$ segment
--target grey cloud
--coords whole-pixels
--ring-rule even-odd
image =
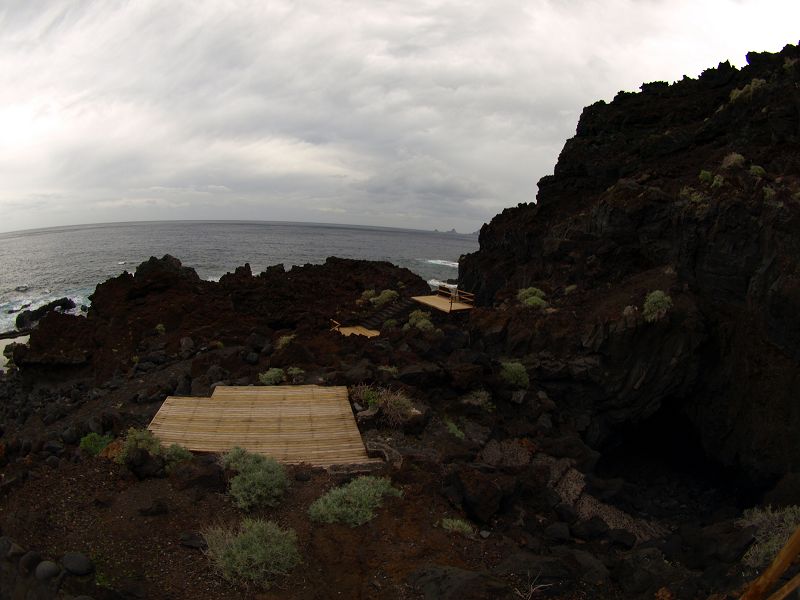
[[[652,79],[675,79],[727,58],[741,63],[746,50],[781,48],[800,12],[796,2],[716,0],[705,4],[680,0],[612,0],[457,2],[410,0],[404,3],[315,0],[304,3],[256,0],[102,3],[41,0],[5,5],[0,11],[0,205],[5,218],[0,230],[91,220],[181,218],[330,219],[338,222],[474,230],[504,207],[535,199],[536,181],[550,171],[583,106]],[[706,35],[697,35],[705,12],[715,15],[715,29]],[[780,23],[768,15],[783,14]]]

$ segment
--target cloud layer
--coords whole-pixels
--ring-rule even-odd
[[[797,40],[800,4],[795,1],[574,0],[373,2],[321,0],[300,3],[287,1],[75,2],[41,0],[0,9],[0,231],[74,223],[152,219],[220,219],[295,220],[474,230],[504,207],[534,200],[538,178],[551,172],[563,143],[573,133],[581,107],[652,80],[675,80],[727,59],[740,66],[748,50],[776,50]]]

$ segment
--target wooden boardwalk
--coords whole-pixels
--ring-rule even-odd
[[[419,303],[436,309],[446,313],[471,310],[473,307],[472,305],[456,301],[452,301],[449,299],[439,295],[433,295],[429,296],[424,296],[412,297],[413,300]]]
[[[239,446],[249,451],[271,456],[280,462],[290,464],[305,463],[321,466],[377,462],[368,457],[348,400],[346,387],[304,386],[254,386],[243,387],[217,386],[211,398],[181,397],[168,397],[147,428],[164,444],[178,443],[193,451],[220,453]]]

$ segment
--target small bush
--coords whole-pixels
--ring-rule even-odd
[[[680,191],[679,196],[680,198],[692,201],[692,202],[697,203],[703,202],[706,199],[702,192],[696,190],[690,186],[684,186]]]
[[[541,289],[534,287],[530,287],[528,288],[520,289],[517,293],[517,298],[520,303],[527,307],[538,309],[546,308],[549,305],[545,299],[546,295]]]
[[[287,346],[295,337],[295,334],[290,334],[279,337],[275,344],[275,350],[281,350]]]
[[[192,452],[183,446],[176,443],[173,443],[163,451],[163,455],[165,462],[165,468],[168,473],[180,462],[191,459],[193,456]]]
[[[374,408],[378,406],[379,398],[379,392],[374,388],[366,384],[360,384],[350,388],[349,393],[351,401],[370,408]]]
[[[775,189],[770,186],[765,186],[763,189],[763,195],[765,200],[769,201],[774,199],[776,195],[776,193]]]
[[[363,291],[360,297],[361,302],[366,302],[370,300],[376,296],[376,291],[373,289],[368,289],[364,291]]]
[[[500,376],[501,380],[509,386],[515,388],[524,389],[529,387],[529,378],[525,366],[518,362],[502,362],[501,367]]]
[[[721,164],[721,168],[724,169],[743,168],[745,161],[743,155],[733,152],[725,156]]]
[[[700,182],[707,185],[711,183],[713,179],[713,176],[711,172],[707,170],[701,170],[699,174],[698,178]]]
[[[92,432],[81,438],[79,445],[80,449],[93,456],[97,456],[107,445],[113,441],[113,437],[109,436],[102,436],[94,432]]]
[[[287,574],[301,562],[296,535],[293,530],[282,530],[275,522],[245,518],[239,531],[218,527],[207,530],[203,534],[208,547],[207,552],[215,567],[227,580],[240,584],[254,584],[268,588],[275,577]]]
[[[284,468],[272,458],[248,452],[238,447],[233,449],[223,457],[223,465],[239,472],[232,478],[230,484],[230,493],[238,507],[243,510],[249,510],[259,507],[271,507],[276,506],[287,489],[289,484]]]
[[[395,319],[387,319],[382,325],[382,329],[389,329],[396,328],[399,322]]]
[[[401,492],[393,487],[388,479],[369,476],[363,476],[357,478],[345,485],[334,488],[313,502],[309,508],[309,515],[311,519],[318,522],[329,523],[339,522],[355,527],[367,522],[375,516],[375,510],[381,506],[383,496],[402,496]]]
[[[381,365],[377,367],[379,372],[385,373],[392,377],[397,377],[399,371],[396,366],[389,366]]]
[[[379,393],[378,405],[384,418],[389,425],[396,428],[406,422],[415,411],[412,402],[403,392],[385,389]]]
[[[713,180],[711,184],[711,188],[715,190],[721,188],[724,184],[724,177],[721,175],[716,175]]]
[[[495,410],[495,406],[491,400],[491,394],[485,390],[473,390],[461,398],[461,403],[468,406],[474,406],[482,409],[490,413]]]
[[[166,331],[166,329],[164,325],[160,323],[155,327],[155,329],[156,333],[160,335],[164,335]]]
[[[388,425],[395,427],[402,425],[415,411],[412,401],[402,392],[391,390],[387,388],[377,388],[364,384],[360,384],[350,389],[350,398],[352,402],[371,408],[378,408]]]
[[[305,371],[301,368],[297,367],[290,367],[286,370],[286,374],[290,380],[294,383],[298,383],[303,381],[305,375]]]
[[[673,305],[671,298],[660,290],[656,290],[647,294],[643,307],[643,316],[646,322],[654,322],[664,317],[669,311]]]
[[[775,557],[789,538],[800,524],[800,506],[789,506],[782,509],[774,510],[769,506],[763,508],[759,507],[746,510],[737,524],[744,527],[755,526],[755,541],[745,554],[743,558],[744,564],[754,569],[758,569],[767,566]]]
[[[449,433],[458,439],[463,441],[465,439],[465,435],[463,431],[450,419],[445,419],[445,424],[447,429]]]
[[[259,382],[263,385],[277,385],[281,383],[285,380],[285,374],[282,368],[270,368],[265,372],[258,375]]]
[[[470,523],[464,519],[452,518],[444,518],[441,522],[442,528],[451,533],[457,533],[468,537],[474,535],[474,529]]]
[[[387,289],[382,291],[379,295],[369,299],[369,301],[375,308],[380,308],[389,303],[393,302],[399,298],[399,293],[393,290]]]
[[[752,98],[754,92],[760,88],[765,86],[767,82],[763,79],[755,78],[749,83],[742,88],[731,90],[729,98],[731,102],[748,101]]]
[[[410,313],[408,321],[406,325],[404,325],[403,330],[407,331],[412,328],[425,332],[434,330],[434,325],[430,319],[431,315],[428,311],[416,310]]]
[[[751,165],[749,172],[753,177],[762,178],[766,176],[766,172],[764,168],[758,165]]]
[[[143,429],[129,428],[121,451],[117,458],[118,463],[124,463],[131,454],[138,449],[143,449],[155,456],[161,455],[161,446],[159,441],[148,429]]]

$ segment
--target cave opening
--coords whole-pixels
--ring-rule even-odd
[[[617,492],[610,501],[626,510],[662,518],[687,519],[703,519],[726,514],[732,515],[758,502],[764,488],[753,488],[738,470],[726,467],[708,455],[703,447],[700,434],[682,410],[679,403],[665,401],[658,411],[643,421],[620,429],[601,449],[601,455],[594,472],[600,479],[618,481]]]

